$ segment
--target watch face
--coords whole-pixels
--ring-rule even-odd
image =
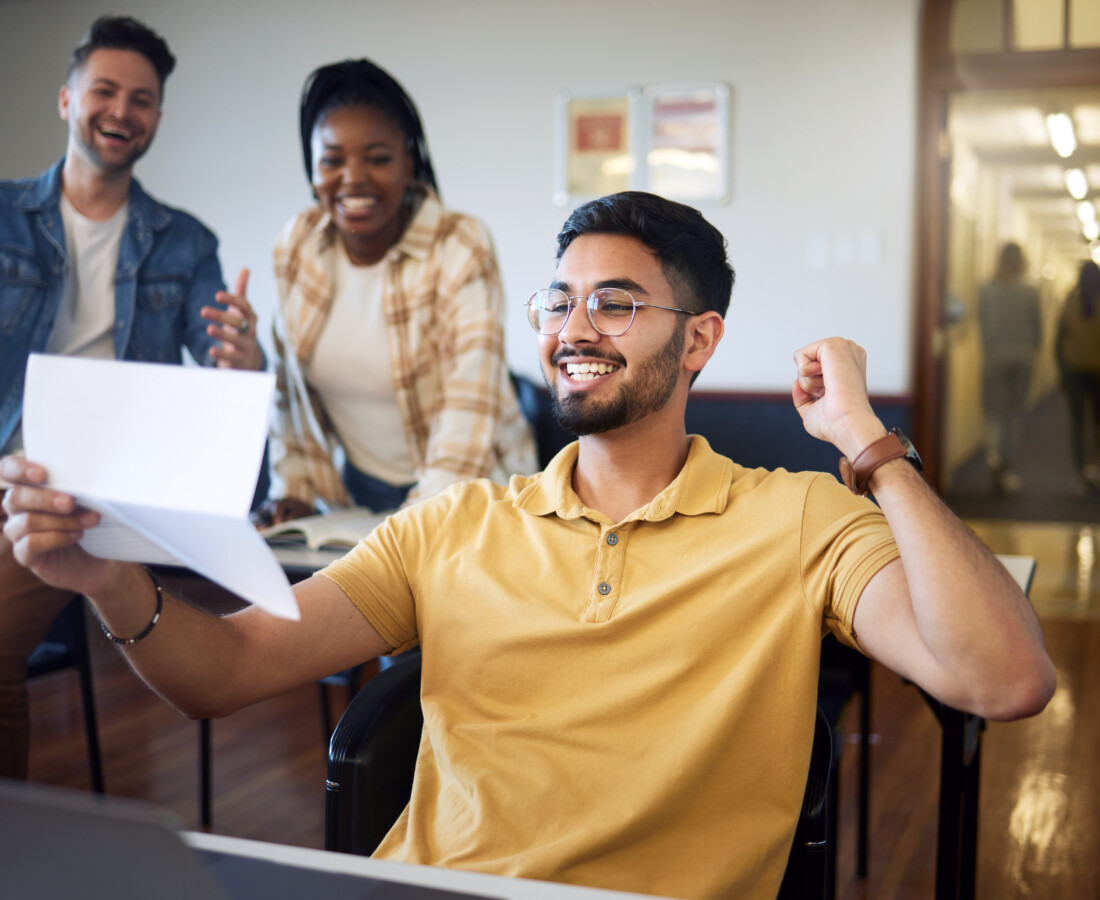
[[[891,429],[891,433],[895,435],[904,447],[906,452],[905,458],[915,467],[918,472],[922,471],[923,465],[920,455],[911,441],[898,427]]]

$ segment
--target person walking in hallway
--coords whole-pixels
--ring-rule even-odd
[[[1041,330],[1039,291],[1023,280],[1026,264],[1023,252],[1018,243],[1009,242],[1002,247],[994,277],[979,291],[978,310],[983,355],[982,404],[986,433],[987,459],[994,491],[1014,494],[1020,490],[1020,478],[1014,467],[1023,431],[1023,424],[1035,357],[1040,344]]]
[[[1056,351],[1063,389],[1070,412],[1071,447],[1074,466],[1083,491],[1092,495],[1100,495],[1100,266],[1090,259],[1081,265],[1077,284],[1066,300],[1059,317]]]

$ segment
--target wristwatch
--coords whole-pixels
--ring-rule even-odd
[[[905,458],[918,472],[922,471],[923,464],[918,452],[910,440],[900,429],[895,427],[885,436],[869,445],[853,461],[845,457],[840,460],[840,471],[843,482],[854,493],[864,497],[868,492],[868,481],[873,472],[882,465],[895,459]]]

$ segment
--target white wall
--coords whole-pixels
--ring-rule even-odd
[[[723,81],[732,87],[732,202],[705,212],[727,236],[738,276],[724,345],[699,382],[700,388],[786,392],[791,381],[793,349],[814,338],[841,332],[868,347],[870,389],[881,394],[904,394],[911,382],[913,197],[919,0],[684,0],[680,2],[564,0],[539,4],[505,0],[402,0],[386,3],[375,0],[132,0],[110,12],[135,14],[164,35],[180,61],[166,88],[165,116],[156,143],[136,171],[151,193],[198,215],[219,233],[227,281],[245,264],[253,269],[251,296],[268,323],[274,288],[270,267],[270,242],[283,222],[309,201],[296,133],[298,93],[305,76],[317,65],[352,56],[372,57],[402,81],[421,110],[445,202],[482,218],[495,235],[509,303],[509,356],[515,369],[534,374],[533,337],[522,314],[522,301],[553,274],[554,237],[569,211],[552,204],[554,161],[554,96],[559,90],[585,92],[661,83]],[[71,48],[104,6],[82,0],[0,0],[0,176],[32,176],[63,154],[66,130],[56,116],[56,95]]]

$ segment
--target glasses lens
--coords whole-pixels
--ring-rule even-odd
[[[608,288],[595,291],[589,301],[590,317],[595,328],[604,335],[617,336],[626,332],[632,323],[635,310],[634,299],[630,293],[616,288]]]
[[[547,335],[556,334],[562,330],[569,311],[570,305],[569,296],[562,291],[554,289],[543,289],[532,294],[528,301],[527,308],[529,321],[531,325],[538,333]]]

